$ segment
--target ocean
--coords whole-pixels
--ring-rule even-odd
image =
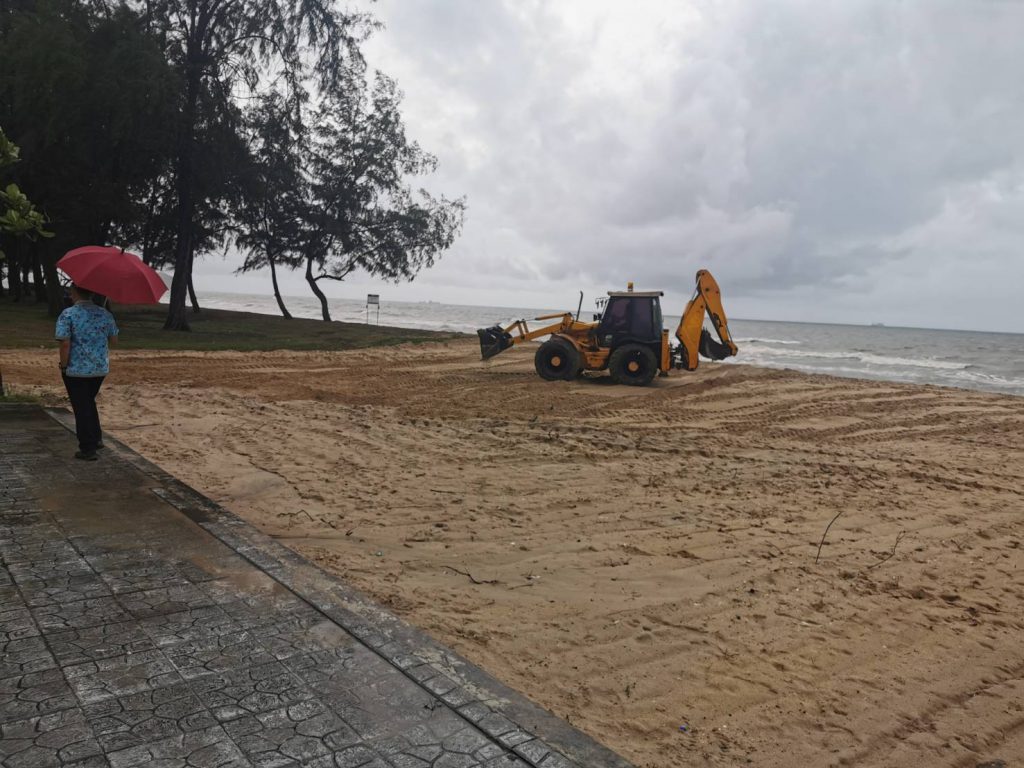
[[[1024,334],[732,319],[729,324],[740,355],[727,361],[846,377],[918,383],[1024,395]],[[563,310],[454,305],[431,302],[409,302],[385,301],[379,308],[380,325],[473,333],[479,328]],[[278,309],[273,296],[204,292],[200,297],[202,306],[277,315]],[[366,322],[367,310],[364,300],[330,299],[331,315],[337,321]],[[297,317],[320,318],[320,305],[314,297],[284,297],[290,312]],[[666,327],[673,331],[680,317],[665,315]],[[369,307],[369,322],[378,323],[377,307]],[[585,306],[582,318],[590,319]]]

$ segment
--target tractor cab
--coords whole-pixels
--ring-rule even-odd
[[[660,304],[660,298],[664,293],[659,291],[639,292],[630,290],[623,292],[609,292],[607,298],[598,299],[599,312],[594,314],[597,325],[595,335],[599,346],[611,348],[627,342],[645,344],[660,344],[662,339],[663,319]]]

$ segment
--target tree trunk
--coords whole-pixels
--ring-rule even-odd
[[[195,51],[191,49],[194,44],[190,41],[186,59],[186,95],[183,118],[178,143],[176,169],[176,192],[178,207],[177,235],[175,251],[174,269],[168,313],[164,326],[165,330],[190,330],[186,314],[185,302],[191,270],[194,204],[192,191],[193,183],[193,165],[194,137],[201,72]]]
[[[188,293],[193,313],[200,313],[201,311],[195,292],[191,273],[188,278],[187,289],[188,287]]]
[[[305,277],[313,292],[319,300],[321,304],[323,320],[329,322],[331,319],[328,306],[327,298],[319,288],[316,280],[312,274],[312,269],[313,261],[312,257],[307,257],[306,269],[306,273]]]
[[[16,302],[20,301],[22,294],[21,274],[20,263],[20,245],[17,239],[14,238],[7,252],[8,281],[12,300]]]
[[[0,252],[4,252],[5,256],[0,262],[0,297],[5,296],[4,283],[5,279],[8,284],[8,288],[13,288],[13,282],[9,279],[12,272],[12,253],[14,245],[13,237],[6,236],[0,231]]]
[[[26,252],[27,248],[24,247],[25,243],[22,248],[21,263],[21,283],[23,294],[27,299],[32,290],[30,287],[31,267],[31,256]]]
[[[47,301],[47,293],[44,278],[42,271],[41,256],[40,252],[41,250],[39,243],[33,243],[31,258],[32,262],[33,282],[35,299],[37,303],[42,303]]]
[[[141,260],[148,266],[153,267],[151,237],[151,232],[154,213],[153,214],[152,195],[147,203],[146,214],[140,239],[141,241]]]
[[[292,319],[292,316],[287,309],[284,303],[280,292],[276,274],[275,262],[273,256],[268,253],[267,257],[271,272],[274,295],[282,315],[286,319]]]
[[[52,318],[57,316],[64,310],[63,290],[56,267],[57,255],[57,249],[51,241],[43,245],[40,256],[47,292],[48,313]]]

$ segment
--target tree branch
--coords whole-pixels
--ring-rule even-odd
[[[318,281],[322,279],[327,279],[337,281],[343,281],[345,277],[353,271],[355,267],[351,266],[339,275],[334,275],[326,273],[322,273],[318,276],[314,278],[314,281]]]
[[[463,571],[448,565],[444,565],[443,567],[461,575],[466,576],[472,583],[480,585],[485,584],[496,584],[500,583],[499,580],[494,579],[486,580],[482,580],[475,578],[472,574],[467,571]]]
[[[841,510],[836,515],[830,522],[826,528],[823,534],[820,542],[818,548],[815,560],[815,564],[817,564],[820,556],[820,552],[828,532],[832,525],[845,510]]]
[[[868,565],[868,570],[875,568],[892,558],[895,554],[897,546],[904,537],[906,532],[901,530],[898,534],[892,548],[891,552],[875,563],[869,566]]]

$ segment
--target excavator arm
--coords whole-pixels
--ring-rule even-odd
[[[517,344],[552,334],[569,332],[578,327],[590,327],[590,324],[580,323],[574,319],[572,313],[566,312],[536,317],[538,321],[559,318],[560,322],[532,330],[528,326],[525,319],[516,320],[506,327],[498,325],[483,329],[478,329],[482,359],[486,360]]]
[[[693,298],[688,302],[675,334],[680,344],[678,351],[678,367],[694,370],[698,365],[698,353],[710,359],[719,360],[736,355],[738,350],[729,333],[726,315],[722,306],[720,288],[708,270],[699,270],[696,276],[696,288]],[[705,312],[710,319],[720,341],[715,341],[703,326]]]

